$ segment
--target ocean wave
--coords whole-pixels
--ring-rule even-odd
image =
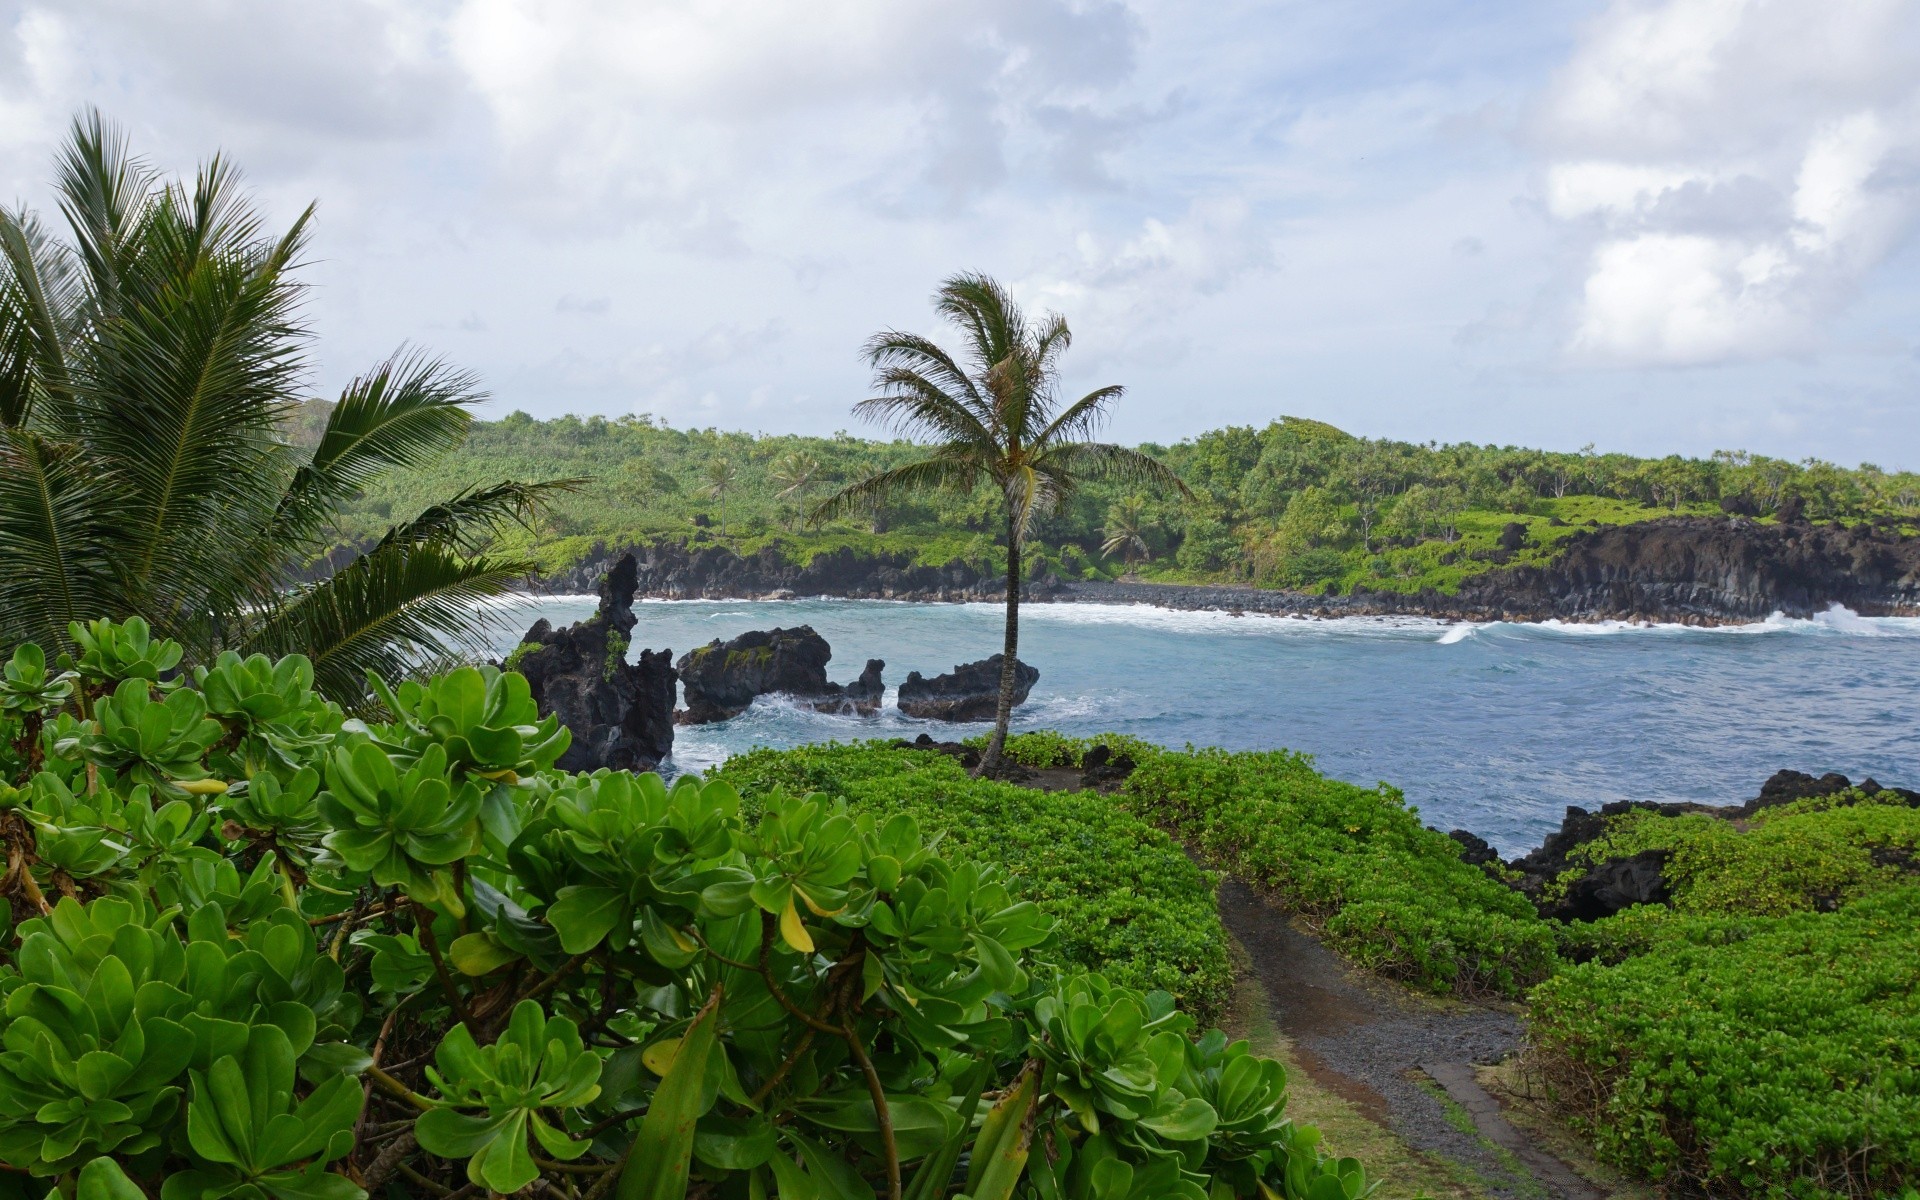
[[[1729,636],[1792,635],[1863,637],[1920,637],[1920,617],[1865,617],[1842,605],[1836,604],[1810,618],[1789,617],[1778,611],[1760,621],[1706,626],[1669,622],[1632,622],[1624,621],[1570,622],[1554,619],[1541,622],[1504,622],[1478,629],[1497,629],[1572,637],[1602,637],[1629,634],[1704,637]]]

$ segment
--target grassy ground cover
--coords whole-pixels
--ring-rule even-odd
[[[1568,967],[1532,993],[1529,1012],[1536,1067],[1605,1159],[1646,1176],[1711,1192],[1791,1197],[1894,1195],[1920,1175],[1920,887],[1879,891],[1828,913],[1802,911],[1782,917],[1642,917],[1640,952],[1617,963],[1593,962]]]
[[[1920,886],[1909,868],[1920,833],[1920,813],[1896,796],[1851,793],[1764,810],[1742,826],[1704,815],[1623,814],[1582,855],[1593,862],[1654,849],[1666,851],[1673,906],[1642,906],[1570,931],[1568,950],[1589,961],[1565,967],[1530,995],[1531,1067],[1605,1160],[1650,1178],[1714,1192],[1801,1197],[1894,1195],[1920,1178]]]
[[[1210,1018],[1224,1009],[1232,985],[1227,940],[1215,907],[1213,877],[1190,861],[1166,835],[1095,793],[1053,793],[971,778],[955,759],[937,752],[900,750],[878,743],[813,745],[783,751],[759,750],[731,759],[719,774],[747,794],[821,792],[846,799],[855,810],[884,818],[900,811],[914,815],[926,830],[943,832],[942,851],[953,858],[997,862],[1012,872],[1020,893],[1057,919],[1062,953],[1128,986],[1165,989],[1195,1014]]]
[[[1215,864],[1274,892],[1284,903],[1317,923],[1329,945],[1369,969],[1434,992],[1513,995],[1547,975],[1554,963],[1554,935],[1525,899],[1460,859],[1456,842],[1425,827],[1397,790],[1383,784],[1369,789],[1326,777],[1315,770],[1310,757],[1284,751],[1249,753],[1202,750],[1149,755],[1124,786],[1132,809],[1190,841]]]

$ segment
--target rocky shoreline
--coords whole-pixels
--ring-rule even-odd
[[[1026,601],[1146,604],[1172,609],[1316,617],[1417,616],[1454,620],[1665,622],[1704,625],[1753,622],[1777,613],[1806,618],[1838,604],[1864,615],[1920,615],[1920,538],[1875,525],[1762,524],[1743,517],[1678,517],[1576,532],[1548,567],[1492,565],[1451,595],[1432,590],[1401,594],[1358,587],[1350,594],[1327,595],[1239,586],[1066,580],[1041,572],[1022,589]],[[726,548],[664,541],[636,548],[638,595],[654,599],[786,599],[819,597],[929,602],[996,601],[1005,594],[1002,582],[956,559],[940,567],[913,564],[906,554],[867,555],[843,547],[796,566],[768,548],[744,557]],[[552,593],[595,591],[600,578],[630,548],[601,547],[578,563],[539,580],[539,590]],[[1519,548],[1525,528],[1515,524],[1507,551]]]

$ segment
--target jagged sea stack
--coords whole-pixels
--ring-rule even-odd
[[[956,666],[952,672],[928,679],[913,671],[899,689],[897,704],[902,713],[912,717],[960,722],[991,720],[996,716],[1004,655],[997,654],[987,659]],[[1016,659],[1014,705],[1023,704],[1039,676],[1038,669]]]
[[[683,724],[700,724],[729,719],[745,711],[759,695],[785,695],[818,711],[869,714],[877,711],[883,692],[883,660],[869,660],[857,682],[843,686],[828,682],[825,668],[833,653],[825,639],[807,625],[791,629],[751,631],[725,642],[718,639],[683,656],[677,666],[685,687],[686,708],[679,718]]]
[[[556,713],[573,734],[572,744],[557,765],[567,771],[587,771],[604,767],[634,771],[651,770],[671,753],[676,677],[669,650],[641,651],[634,662],[625,661],[631,633],[637,622],[632,606],[638,582],[635,558],[627,553],[599,581],[600,606],[591,618],[557,630],[542,618],[522,638],[534,647],[519,653],[515,668],[526,676],[542,715]]]

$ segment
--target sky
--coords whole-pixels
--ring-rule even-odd
[[[1369,436],[1661,453],[1731,450],[1920,469],[1920,0],[1210,0],[814,0],[806,4],[749,0],[168,0],[0,1],[0,198],[51,212],[51,160],[77,111],[96,105],[162,170],[188,172],[217,149],[235,161],[278,224],[318,201],[310,264],[315,393],[328,394],[405,343],[425,347],[477,372],[494,413],[649,413],[676,426],[866,434],[848,411],[869,386],[860,344],[888,326],[946,337],[928,303],[940,280],[963,269],[994,274],[1027,306],[1064,313],[1074,332],[1066,388],[1126,385],[1108,434],[1167,443],[1209,428],[1306,415]]]

